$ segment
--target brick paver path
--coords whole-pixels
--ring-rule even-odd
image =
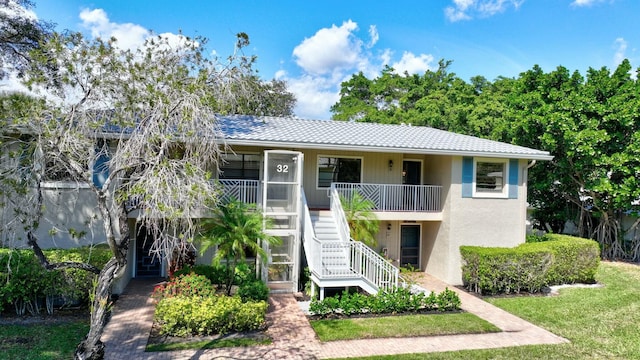
[[[153,318],[153,303],[149,296],[156,281],[133,279],[115,306],[112,317],[107,326],[102,338],[106,345],[106,360],[150,359],[315,359],[411,353],[418,353],[492,348],[539,344],[556,344],[569,342],[564,339],[485,302],[474,296],[450,287],[460,295],[463,309],[492,323],[504,331],[498,333],[403,338],[338,341],[322,343],[317,339],[307,320],[292,295],[271,295],[269,301],[270,309],[267,315],[268,333],[273,340],[272,345],[217,349],[144,353]],[[431,276],[425,274],[417,281],[422,287],[438,292],[442,291],[448,285]]]

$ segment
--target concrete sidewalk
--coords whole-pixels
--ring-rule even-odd
[[[337,341],[322,343],[317,339],[308,321],[292,295],[271,295],[269,301],[270,309],[267,315],[268,335],[274,340],[271,345],[231,348],[145,353],[144,351],[153,321],[154,305],[149,296],[157,281],[134,279],[129,284],[115,306],[112,317],[108,324],[102,337],[106,345],[106,359],[118,360],[141,359],[316,359],[413,353],[420,353],[493,348],[540,344],[560,344],[568,341],[496,307],[472,295],[449,286],[450,289],[458,293],[462,302],[462,308],[494,324],[503,331],[499,333],[380,339]],[[447,285],[434,277],[424,274],[417,283],[424,288],[438,292],[443,291]]]

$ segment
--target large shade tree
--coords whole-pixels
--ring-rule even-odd
[[[43,214],[41,179],[62,173],[66,179],[88,190],[95,199],[107,243],[114,256],[100,272],[92,306],[90,332],[74,353],[77,359],[95,359],[103,357],[104,347],[100,339],[107,316],[111,285],[123,272],[128,263],[126,254],[130,231],[127,224],[127,213],[135,208],[139,211],[137,222],[153,234],[152,252],[167,260],[191,246],[190,241],[197,231],[197,218],[216,206],[218,189],[211,180],[224,145],[216,124],[216,114],[220,112],[269,113],[273,111],[288,113],[293,105],[293,98],[280,83],[261,83],[252,67],[255,58],[242,54],[249,42],[246,34],[238,34],[236,51],[225,60],[211,59],[205,55],[206,39],[181,36],[179,41],[154,36],[136,51],[120,50],[115,39],[91,41],[76,33],[54,34],[30,54],[31,61],[25,72],[25,82],[39,98],[10,97],[2,103],[13,109],[3,118],[2,135],[3,159],[0,172],[0,183],[4,206],[11,205],[15,223],[27,232],[30,245],[41,255],[35,234]],[[251,102],[255,98],[265,99],[258,102]],[[261,92],[270,89],[270,96]]]
[[[624,240],[623,234],[637,233],[640,220],[625,228],[622,221],[625,215],[638,216],[640,197],[639,129],[640,87],[629,62],[625,60],[613,71],[606,68],[587,70],[586,78],[561,66],[546,74],[538,65],[514,78],[499,77],[492,82],[480,76],[473,77],[469,84],[448,71],[449,62],[441,61],[438,68],[421,74],[398,74],[387,66],[376,79],[368,79],[361,73],[353,76],[342,84],[339,101],[331,108],[334,119],[358,121],[423,125],[549,151],[554,157],[553,161],[537,163],[529,172],[529,200],[536,209],[536,217],[545,229],[561,233],[567,221],[576,221],[580,236],[596,238],[601,243],[604,257],[640,260],[640,237]]]
[[[30,61],[30,51],[40,45],[51,33],[53,29],[53,24],[39,19],[30,11],[34,4],[32,0],[0,0],[0,80],[10,74],[9,73],[14,72],[20,76]]]

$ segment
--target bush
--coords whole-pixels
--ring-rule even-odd
[[[595,282],[595,273],[600,262],[598,245],[595,241],[562,235],[549,234],[544,236],[541,241],[526,243],[514,248],[493,248],[466,246],[460,248],[463,261],[462,274],[464,286],[470,291],[485,294],[511,293],[528,292],[532,293],[539,292],[545,286],[576,282],[591,283]]]
[[[185,274],[193,273],[207,277],[213,285],[214,284],[217,288],[221,288],[226,284],[227,274],[227,270],[226,266],[222,264],[214,265],[205,265],[200,264],[192,266],[186,266],[174,273],[174,277]],[[238,263],[234,272],[234,278],[232,283],[239,286],[247,282],[252,282],[256,280],[255,271],[255,267],[244,263]]]
[[[462,246],[461,251],[463,262],[462,272],[463,282],[468,290],[484,294],[509,293],[518,293],[524,291],[535,292],[540,291],[545,284],[547,270],[551,266],[552,256],[547,250],[532,247],[502,248],[493,248]]]
[[[252,281],[246,281],[239,286],[237,294],[241,297],[243,301],[267,301],[269,293],[269,289],[267,285],[263,281],[259,280],[254,280]]]
[[[78,303],[88,302],[89,297],[96,274],[78,269],[69,269],[47,270],[41,265],[31,250],[0,249],[0,279],[3,285],[0,289],[0,311],[13,306],[17,314],[24,315],[27,311],[33,314],[38,314],[44,302],[48,312],[52,313],[55,299],[60,306]],[[69,249],[44,250],[44,253],[51,263],[66,262],[83,262],[102,268],[111,257],[111,252],[107,246],[94,246]]]
[[[411,293],[409,289],[401,287],[380,291],[377,295],[373,296],[364,295],[359,293],[350,293],[345,291],[338,297],[328,297],[321,301],[315,299],[311,301],[309,311],[314,315],[321,317],[327,317],[331,315],[340,315],[347,316],[370,313],[373,314],[391,314],[424,311],[455,311],[460,309],[460,300],[457,294],[453,291],[447,289],[439,294],[432,292],[428,296],[424,293]]]
[[[159,301],[163,299],[180,296],[183,297],[209,297],[215,295],[215,289],[209,279],[202,275],[198,275],[194,273],[188,274],[181,274],[170,278],[168,282],[164,284],[156,286],[153,291],[152,297]]]
[[[229,297],[220,295],[207,297],[193,296],[179,296],[163,298],[156,306],[155,318],[160,326],[160,332],[164,335],[181,336],[223,334],[239,331],[248,331],[257,330],[264,327],[268,305],[265,301],[253,302],[245,302],[238,296]]]

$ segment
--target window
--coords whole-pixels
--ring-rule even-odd
[[[332,182],[361,183],[362,159],[360,158],[344,158],[321,156],[318,159],[318,179],[317,186],[320,188],[326,188],[330,186]]]
[[[465,198],[477,197],[482,198],[501,198],[518,199],[519,184],[519,159],[501,159],[481,158],[463,157],[462,162],[462,197]]]
[[[236,179],[257,180],[259,179],[260,155],[256,154],[227,154],[222,157],[223,161],[220,167],[219,179]]]
[[[482,161],[477,161],[475,169],[475,189],[476,193],[484,193],[499,194],[503,193],[505,186],[506,162],[502,161],[498,162]]]

